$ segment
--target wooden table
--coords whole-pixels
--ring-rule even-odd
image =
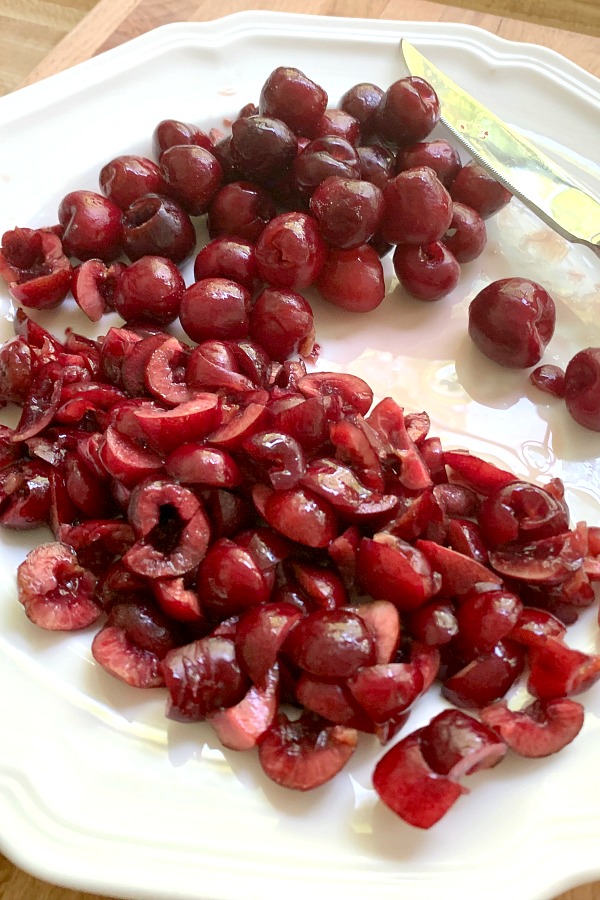
[[[572,32],[549,27],[532,22],[500,17],[484,12],[491,4],[486,0],[456,0],[478,7],[482,11],[448,6],[426,0],[262,0],[258,3],[245,0],[222,0],[217,5],[211,0],[169,0],[168,5],[162,0],[101,0],[30,72],[24,83],[31,83],[82,61],[93,55],[120,44],[161,24],[183,20],[200,21],[243,10],[256,8],[306,13],[400,20],[457,22],[479,26],[509,39],[540,44],[553,48],[600,78],[600,39],[590,34]],[[25,874],[0,855],[0,895],[3,900],[100,900],[99,896],[48,885]],[[566,892],[557,900],[600,900],[600,882]],[[597,13],[597,0],[577,0],[593,18]],[[556,22],[574,21],[564,16],[568,4],[549,1],[563,17]],[[530,9],[524,11],[527,18],[540,18]],[[544,4],[540,17],[545,14],[548,22],[548,4]]]

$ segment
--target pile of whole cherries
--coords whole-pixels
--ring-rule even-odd
[[[332,110],[324,90],[295,68],[278,68],[266,79],[257,106],[244,107],[226,137],[175,120],[160,121],[153,135],[156,160],[127,154],[109,161],[99,173],[100,193],[74,190],[60,202],[57,226],[15,229],[2,236],[0,272],[21,307],[50,310],[71,293],[93,323],[114,309],[125,322],[93,340],[69,329],[60,340],[18,309],[14,337],[0,347],[0,399],[23,407],[17,427],[0,426],[0,524],[17,530],[49,525],[55,539],[32,550],[17,571],[19,598],[30,620],[48,630],[95,628],[92,655],[105,670],[135,688],[167,688],[167,716],[182,722],[210,722],[225,748],[256,749],[264,772],[280,785],[299,790],[318,787],[344,768],[362,731],[387,745],[404,726],[416,701],[435,684],[452,706],[394,744],[378,761],[372,782],[382,801],[411,825],[430,828],[466,790],[464,776],[499,763],[508,751],[539,758],[565,747],[583,727],[583,706],[574,698],[600,679],[600,657],[567,646],[566,630],[595,599],[594,582],[600,579],[600,528],[571,523],[560,480],[537,487],[467,452],[444,450],[425,412],[407,412],[391,397],[375,403],[370,386],[354,375],[306,370],[316,352],[313,313],[301,290],[314,285],[325,300],[357,313],[375,309],[385,297],[382,256],[392,251],[394,268],[405,290],[421,300],[437,300],[457,286],[461,264],[477,257],[486,243],[485,219],[509,201],[511,195],[443,140],[425,140],[440,117],[437,97],[427,82],[409,76],[383,90],[370,83],[355,85]],[[541,286],[517,277],[489,285],[470,304],[469,332],[480,350],[501,364],[536,366],[554,330],[554,303]],[[531,376],[539,387],[566,398],[571,414],[586,427],[600,429],[593,398],[600,371],[600,350],[579,353],[564,372],[542,366]],[[511,710],[505,696],[525,671],[531,704]],[[187,287],[178,266],[195,251],[194,283]],[[205,216],[210,240],[198,249],[194,219]],[[167,330],[178,321],[189,342]]]

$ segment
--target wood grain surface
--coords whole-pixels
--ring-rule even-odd
[[[164,23],[183,20],[200,21],[246,9],[261,9],[382,19],[460,22],[479,26],[509,39],[540,44],[554,49],[600,77],[600,0],[455,0],[456,6],[422,0],[267,0],[261,3],[242,0],[170,0],[117,0],[20,0],[0,0],[0,94],[57,72]],[[0,900],[101,900],[100,895],[69,890],[40,881],[22,871],[0,855]],[[600,900],[600,882],[568,891],[556,900]]]

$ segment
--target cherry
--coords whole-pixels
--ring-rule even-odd
[[[68,293],[72,274],[72,266],[64,253],[60,238],[51,232],[24,228],[18,228],[3,234],[0,250],[0,275],[8,282],[9,292],[24,307],[38,309],[50,309],[59,305]]]
[[[65,252],[82,260],[99,258],[106,262],[111,262],[120,254],[123,243],[122,213],[118,206],[105,197],[92,191],[80,190],[71,192],[61,200],[58,211],[59,222],[63,229],[62,240]]]
[[[273,584],[272,579],[266,576],[250,552],[227,538],[223,538],[213,543],[201,563],[198,572],[197,589],[204,606],[211,615],[224,617],[243,612],[252,607],[265,603],[269,600]]]
[[[455,257],[443,242],[438,241],[426,245],[418,246],[411,244],[399,244],[394,251],[393,263],[396,274],[403,287],[415,298],[426,301],[433,301],[441,299],[455,288],[460,278],[460,267]]]
[[[199,441],[215,430],[222,421],[222,411],[219,399],[215,394],[201,393],[196,392],[192,400],[180,403],[172,409],[155,408],[150,406],[134,408],[132,412],[132,418],[141,431],[144,439],[153,447],[166,454],[190,446],[190,442]]]
[[[314,321],[311,307],[303,296],[293,291],[266,288],[257,297],[249,317],[249,327],[250,335],[263,346],[272,359],[282,361],[295,352],[307,357],[313,349],[314,341]]]
[[[358,120],[346,111],[341,109],[333,108],[328,108],[323,114],[315,126],[313,134],[315,138],[322,137],[329,135],[335,135],[343,138],[355,147],[358,143],[360,138],[360,126]]]
[[[193,250],[196,240],[195,230],[187,213],[173,200],[154,194],[149,194],[132,203],[123,214],[123,227],[124,231],[123,242],[124,251],[132,262],[146,255],[164,256],[176,263],[182,262]]]
[[[243,177],[261,183],[273,181],[275,177],[288,173],[297,154],[297,141],[295,135],[285,123],[279,119],[262,115],[238,119],[232,124],[231,157],[234,164]]]
[[[452,217],[452,202],[449,194],[432,169],[425,167],[418,167],[400,173],[388,181],[383,190],[385,205],[385,210],[380,229],[381,236],[390,243],[426,245],[441,239],[450,226]]]
[[[171,147],[178,145],[194,145],[212,151],[213,143],[210,137],[197,126],[193,124],[172,119],[166,119],[159,122],[155,128],[152,137],[153,151],[156,158],[160,159],[162,153]]]
[[[456,781],[475,772],[496,766],[503,758],[507,751],[506,743],[494,730],[459,710],[447,709],[433,718],[423,730],[421,736],[421,749],[425,760],[433,770]]]
[[[352,312],[366,313],[375,309],[383,302],[385,295],[385,282],[382,264],[376,251],[366,243],[351,249],[330,248],[316,283],[323,298],[334,305]]]
[[[191,490],[166,479],[142,481],[132,492],[128,507],[128,517],[138,540],[125,554],[124,560],[131,570],[147,577],[166,577],[182,575],[192,570],[204,557],[210,536],[210,527],[200,502]]]
[[[449,228],[442,237],[442,241],[452,253],[459,263],[467,263],[478,257],[484,250],[487,240],[487,230],[484,221],[478,213],[461,203],[454,201],[453,206],[452,218]]]
[[[512,277],[492,282],[478,293],[470,303],[468,329],[469,335],[477,347],[484,355],[503,366],[514,368],[528,368],[538,363],[554,332],[556,315],[554,302],[543,286],[524,278]]]
[[[22,403],[26,398],[31,385],[32,367],[31,351],[28,345],[17,337],[5,342],[0,350],[0,400],[5,403],[9,402]]]
[[[457,782],[436,772],[427,763],[422,752],[422,729],[407,736],[393,746],[380,760],[375,768],[373,776],[373,785],[381,800],[395,813],[408,823],[419,828],[428,829],[440,820],[465,791]]]
[[[237,663],[234,640],[217,636],[209,636],[172,650],[164,658],[161,667],[170,697],[170,702],[167,714],[172,718],[189,722],[201,721],[211,714],[239,703],[245,695],[250,684]]]
[[[530,670],[527,685],[529,692],[538,699],[544,701],[572,696],[584,692],[600,679],[600,655],[588,654],[569,647],[558,637],[548,636],[544,642],[530,646],[529,651]]]
[[[112,676],[133,687],[149,689],[164,686],[164,680],[158,656],[151,651],[137,646],[124,629],[116,625],[106,623],[97,633],[93,639],[91,649],[94,660]]]
[[[395,175],[393,154],[383,146],[375,144],[360,146],[357,149],[359,160],[360,178],[373,184],[382,189],[389,180]]]
[[[290,633],[302,617],[302,612],[294,605],[284,602],[266,602],[253,607],[242,615],[236,633],[235,641],[240,662],[254,684],[261,686],[266,684],[273,667],[278,660],[280,651]]]
[[[427,645],[434,646],[440,646],[448,643],[458,634],[459,626],[453,605],[449,601],[432,601],[413,611],[408,617],[407,622],[410,631],[416,639]]]
[[[375,660],[375,648],[373,636],[365,623],[356,613],[342,609],[320,609],[302,618],[294,627],[284,645],[284,650],[298,666],[316,677],[338,680],[348,678],[364,666],[372,665]]]
[[[489,218],[509,203],[512,197],[511,193],[475,161],[471,161],[458,172],[450,187],[450,193],[453,201],[466,205],[477,212],[484,219]]]
[[[208,338],[227,339],[242,338],[248,334],[249,324],[248,315],[251,303],[251,296],[248,290],[235,282],[226,278],[210,277],[196,282],[183,292],[179,313],[180,322],[185,332],[193,341],[200,342]]]
[[[278,707],[279,693],[279,668],[275,666],[268,672],[268,679],[265,686],[252,685],[244,696],[237,704],[210,714],[208,718],[222,745],[227,748],[239,751],[251,749],[256,746],[274,722]]]
[[[129,265],[120,275],[113,291],[112,301],[114,308],[126,321],[146,322],[165,325],[175,320],[178,316],[185,285],[184,280],[175,264],[169,258],[147,255]]]
[[[230,239],[235,238],[253,243],[257,240],[266,225],[276,215],[276,209],[270,194],[263,188],[248,181],[234,181],[221,187],[214,197],[208,209],[207,226],[211,238],[225,236]]]
[[[600,380],[600,348],[590,347],[577,352],[569,362],[565,371],[564,382],[564,393],[567,409],[572,418],[579,424],[593,431],[600,431],[600,406],[597,387]]]
[[[387,140],[400,146],[406,146],[422,140],[429,135],[439,118],[440,106],[437,96],[430,84],[419,77],[409,76],[393,83],[384,94],[377,109],[377,133]]]
[[[377,113],[384,91],[376,85],[369,82],[362,82],[351,87],[344,93],[340,101],[340,108],[355,118],[359,124],[361,137],[363,141],[371,137],[376,129],[376,121]]]
[[[312,284],[318,276],[325,259],[326,249],[316,221],[311,216],[298,212],[282,213],[270,221],[260,235],[255,248],[255,255],[258,271],[261,277],[273,287],[300,290]]]
[[[496,588],[483,590],[476,587],[461,596],[455,613],[459,636],[457,641],[462,651],[472,655],[493,650],[494,646],[501,640],[510,635],[522,612],[522,604],[518,596],[510,591]]]
[[[398,152],[396,158],[396,171],[398,172],[417,167],[426,166],[433,169],[439,179],[448,190],[462,166],[458,151],[447,141],[443,139],[438,139],[425,142],[418,142],[407,147],[401,148]]]
[[[297,135],[312,136],[327,106],[327,93],[318,85],[297,68],[289,67],[278,67],[270,74],[262,87],[259,100],[259,111],[262,116],[268,116],[284,121]]]
[[[316,548],[326,547],[337,534],[338,530],[337,519],[331,505],[303,486],[289,489],[275,491],[267,497],[263,515],[268,524],[279,533],[305,546]]]
[[[344,138],[336,135],[327,135],[312,141],[297,155],[293,165],[292,176],[293,187],[306,202],[318,185],[328,177],[335,176],[353,179],[360,178],[360,165],[357,151],[351,143]]]
[[[556,535],[568,530],[569,522],[569,515],[567,507],[563,499],[558,499],[542,488],[528,483],[516,481],[501,488],[484,499],[478,514],[478,519],[484,538],[489,545],[494,546],[511,541],[519,540],[523,542]]]
[[[223,236],[209,241],[197,255],[194,264],[194,277],[196,281],[208,278],[222,278],[231,280],[250,291],[254,290],[259,283],[258,275],[253,245],[249,241]]]
[[[198,216],[206,212],[213,198],[220,187],[223,175],[221,165],[210,151],[195,145],[178,145],[167,149],[160,156],[160,170],[168,186],[168,194],[173,197],[189,215]]]
[[[358,555],[358,577],[365,590],[376,600],[389,600],[402,612],[409,612],[425,604],[439,590],[439,575],[437,579],[426,556],[420,551],[409,544],[391,536],[381,534],[372,539],[365,537],[361,540]]]
[[[159,167],[154,161],[138,155],[123,155],[115,158],[103,166],[99,175],[99,182],[101,191],[106,197],[123,210],[127,209],[134,201],[150,193],[163,194],[168,193],[168,186]]]
[[[367,242],[376,232],[383,214],[383,196],[379,188],[367,181],[348,179],[332,176],[321,183],[312,195],[310,201],[310,211],[317,221],[322,235],[329,244],[342,249],[355,248]]]
[[[456,706],[464,708],[481,708],[504,696],[524,670],[525,654],[519,645],[509,641],[499,642],[491,651],[480,654],[444,681],[442,688],[442,695]]]
[[[390,663],[386,664],[364,665],[348,679],[348,685],[353,698],[367,714],[371,720],[379,725],[383,725],[408,710],[423,690],[423,675],[418,667],[411,663]]]
[[[480,711],[481,718],[486,725],[496,731],[512,750],[522,756],[530,758],[538,758],[547,756],[564,748],[575,738],[583,726],[584,712],[582,705],[568,698],[560,698],[546,701],[534,701],[521,710],[510,710],[503,699]]]

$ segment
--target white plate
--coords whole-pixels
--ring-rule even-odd
[[[124,897],[213,900],[327,897],[428,900],[435,898],[538,900],[600,875],[598,840],[600,833],[600,688],[588,691],[586,725],[574,745],[542,762],[512,760],[471,780],[472,791],[429,833],[412,830],[377,803],[369,783],[373,765],[382,749],[366,738],[346,772],[309,796],[297,796],[265,781],[252,754],[221,752],[206,726],[181,726],[163,719],[163,692],[139,692],[117,683],[90,661],[90,633],[67,637],[42,633],[26,620],[15,596],[14,569],[30,545],[48,534],[3,534],[0,616],[0,813],[2,849],[21,866],[49,881]],[[201,25],[169,25],[51,79],[0,100],[0,228],[55,222],[58,201],[69,189],[95,187],[100,164],[121,152],[149,152],[149,135],[160,118],[174,117],[217,126],[257,95],[267,74],[279,64],[297,65],[326,87],[333,102],[356,80],[371,80],[386,86],[403,73],[397,42],[403,34],[502,116],[527,132],[597,190],[600,165],[597,125],[600,112],[599,81],[559,56],[539,47],[509,43],[483,31],[459,25],[379,22],[248,13]],[[390,294],[376,313],[354,318],[316,304],[323,368],[331,365],[364,375],[380,396],[391,393],[409,408],[429,410],[435,431],[450,445],[466,446],[535,479],[562,476],[575,517],[599,524],[599,439],[570,422],[562,404],[532,391],[523,373],[502,372],[479,357],[465,339],[465,309],[477,288],[503,274],[523,274],[543,282],[556,298],[559,325],[544,361],[565,364],[576,349],[599,342],[600,268],[588,251],[570,248],[514,203],[490,224],[490,242],[484,257],[466,267],[459,288],[439,304],[420,304],[403,296],[390,277]],[[589,651],[599,650],[594,608],[573,630],[572,642]],[[412,715],[410,728],[418,726],[440,707],[438,698],[426,697]],[[71,306],[61,320],[83,330],[84,321]],[[5,335],[10,333],[11,304],[2,286]]]

